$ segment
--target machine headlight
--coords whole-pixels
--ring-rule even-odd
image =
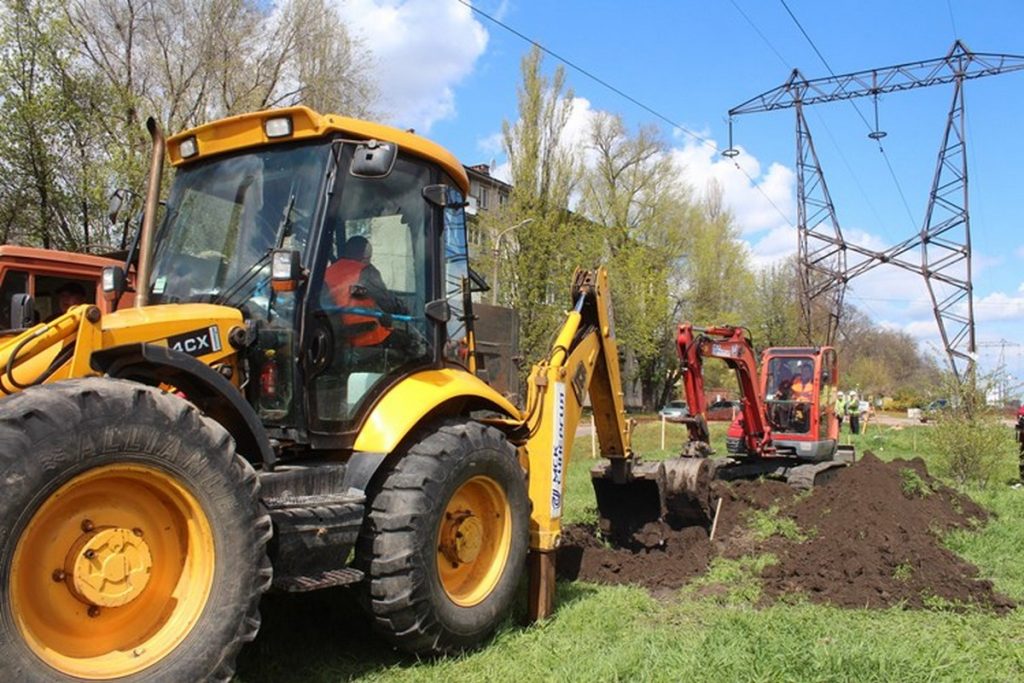
[[[274,117],[266,120],[264,124],[265,133],[268,138],[276,138],[288,136],[292,134],[292,121],[290,117]]]
[[[196,138],[192,136],[180,141],[178,150],[180,155],[183,159],[194,157],[198,152],[198,148]]]

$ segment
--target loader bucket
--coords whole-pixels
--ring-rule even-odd
[[[590,470],[596,496],[599,515],[599,527],[602,535],[619,545],[628,546],[634,543],[634,536],[648,523],[661,521],[674,528],[709,524],[711,515],[710,484],[712,477],[710,461],[703,458],[684,458],[678,457],[660,461],[645,462],[635,461],[625,471],[625,475],[614,472],[611,462],[605,459]]]

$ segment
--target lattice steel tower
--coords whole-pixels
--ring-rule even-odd
[[[880,264],[889,263],[924,276],[934,313],[952,370],[959,381],[973,380],[976,347],[971,274],[971,249],[963,85],[966,80],[1024,70],[1024,56],[972,52],[958,39],[945,57],[809,80],[796,69],[783,85],[759,95],[730,110],[730,146],[723,154],[733,156],[731,121],[736,115],[790,108],[796,111],[796,160],[798,187],[798,257],[800,265],[805,334],[808,342],[834,343],[837,331],[848,281]],[[949,83],[955,86],[922,227],[916,235],[883,251],[871,250],[844,239],[803,111],[806,106],[870,96],[877,99],[878,95]],[[813,329],[813,305],[823,297],[829,315],[823,336]],[[877,108],[875,128],[868,136],[877,141],[886,135],[877,128]],[[921,250],[919,263],[906,258],[915,248]]]

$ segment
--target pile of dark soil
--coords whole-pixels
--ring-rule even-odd
[[[703,526],[672,529],[663,523],[647,524],[623,547],[609,547],[588,527],[567,527],[558,559],[560,576],[602,583],[640,584],[656,592],[678,588],[704,571],[715,555],[731,558],[769,553],[778,560],[761,573],[765,601],[798,594],[811,601],[849,607],[923,607],[937,600],[1003,611],[1014,607],[1010,600],[994,592],[991,582],[977,579],[978,569],[942,546],[941,537],[952,529],[974,527],[986,521],[987,513],[974,502],[930,477],[922,460],[884,462],[867,452],[855,465],[848,467],[830,482],[802,495],[783,483],[772,481],[714,482],[713,494],[722,501],[714,543]],[[749,526],[758,509],[774,519],[791,520],[799,531],[799,538],[776,535],[760,539]]]
[[[627,548],[607,546],[598,536],[593,526],[569,526],[564,531],[556,565],[560,578],[577,579],[608,584],[640,584],[656,592],[680,588],[693,578],[706,570],[714,553],[707,531],[701,527],[686,527],[677,531],[662,522],[653,522],[646,525],[634,534],[634,542]]]

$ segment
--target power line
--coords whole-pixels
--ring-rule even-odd
[[[877,143],[904,207],[913,227],[917,224],[905,195],[880,139],[877,139]],[[779,0],[782,5],[832,77],[837,78],[835,73],[823,55],[788,5],[785,0]],[[856,103],[850,99],[850,103],[870,133],[875,131]]]
[[[455,0],[470,10],[532,45],[558,61],[639,107],[675,129],[677,129],[715,152],[720,152],[718,145],[664,115],[572,61],[558,54],[497,18],[483,11],[466,0]],[[733,161],[733,166],[742,173],[790,227],[795,227],[793,223],[764,190],[737,162]]]
[[[778,58],[787,68],[792,68],[788,62],[774,45],[744,11],[735,0],[729,0],[737,11],[747,22]]]
[[[879,225],[884,225],[881,216],[846,156],[823,116],[818,113],[818,121],[823,126],[839,156],[853,180],[865,203],[869,208]],[[793,69],[792,65],[785,58],[772,42],[735,0],[730,0],[731,4],[787,69]]]
[[[951,3],[951,0],[947,0],[947,7],[950,19],[954,34],[954,39],[959,39],[959,33],[956,24]]]

